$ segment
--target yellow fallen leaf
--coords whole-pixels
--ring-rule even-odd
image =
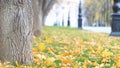
[[[31,66],[26,66],[26,68],[34,68]]]
[[[48,38],[44,41],[47,43],[52,43],[52,39],[50,38]]]
[[[112,55],[112,53],[108,51],[103,51],[102,54],[103,57],[108,57]]]
[[[77,51],[73,52],[74,55],[78,55],[79,53],[79,51]]]
[[[90,62],[89,64],[96,67],[100,65],[96,62]]]
[[[73,54],[70,52],[63,52],[58,55],[62,56],[67,56]]]
[[[48,48],[48,50],[50,53],[55,51],[51,48]]]
[[[51,57],[52,58],[47,58],[45,62],[43,63],[47,66],[53,65],[52,64],[55,60],[55,58]]]
[[[103,51],[104,50],[104,46],[100,45],[101,46],[98,46],[97,52],[99,53]]]
[[[15,61],[16,66],[20,66],[17,60],[16,63]]]
[[[72,66],[74,67],[72,68],[78,68],[80,67],[76,64]]]
[[[62,59],[62,62],[65,64],[70,63],[68,64],[72,64],[72,60],[68,59]]]
[[[34,62],[37,64],[40,64],[41,62],[41,58],[37,57],[38,58],[34,58]]]
[[[118,60],[118,62],[116,64],[117,68],[120,68],[120,60]]]
[[[82,40],[80,40],[79,43],[79,45],[84,45],[84,41]]]
[[[82,65],[82,68],[87,68],[87,65]]]
[[[25,68],[25,66],[24,65],[20,65],[17,60],[15,63],[17,68]],[[2,68],[7,68],[5,66]]]
[[[44,51],[46,47],[44,44],[45,43],[40,43],[39,46],[40,51]]]

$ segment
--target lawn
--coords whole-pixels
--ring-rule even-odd
[[[33,42],[34,64],[31,66],[27,66],[27,67],[20,65],[17,62],[16,65],[17,67],[30,68],[119,68],[120,66],[120,38],[114,37],[110,37],[109,35],[105,34],[95,33],[78,29],[73,28],[59,27],[44,27],[43,30],[43,34],[39,37],[33,37]]]
[[[101,67],[106,68],[111,68],[111,67],[115,68],[120,67],[120,38],[110,37],[110,36],[106,34],[102,34],[90,32],[78,29],[71,28],[53,27],[44,27],[43,35],[40,37],[38,37],[34,38],[34,43],[33,41],[34,48],[33,50],[35,58],[34,57],[35,66],[49,68],[47,67],[59,68],[63,67],[63,68],[67,67],[70,68],[93,68],[91,67],[96,68],[94,67],[99,68]]]

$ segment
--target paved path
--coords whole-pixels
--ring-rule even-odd
[[[110,34],[111,32],[111,27],[83,27],[84,30],[92,31],[92,32],[105,33]]]

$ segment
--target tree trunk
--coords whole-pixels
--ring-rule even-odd
[[[40,12],[39,16],[40,15],[41,20],[42,19],[41,23],[42,21],[42,26],[46,25],[45,24],[45,21],[48,14],[52,8],[53,6],[57,1],[58,0],[38,0],[39,2]]]
[[[33,19],[34,24],[33,25],[33,32],[35,36],[40,36],[42,33],[42,26],[46,25],[45,24],[45,21],[48,14],[50,10],[57,1],[55,0],[32,0],[33,6],[33,10],[34,14]]]
[[[38,0],[32,0],[33,6],[33,10],[34,14],[33,19],[34,24],[33,25],[33,32],[35,36],[40,36],[42,33],[42,24],[41,11],[40,9]]]
[[[32,17],[33,19],[32,10],[32,4],[31,0],[0,0],[0,60],[4,62],[4,61],[8,61],[12,63],[16,61],[17,61],[22,64],[26,65],[31,64],[33,60],[32,53],[32,25],[33,21]]]

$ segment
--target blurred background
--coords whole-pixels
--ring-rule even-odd
[[[112,5],[113,4],[112,0],[61,0],[60,2],[55,4],[49,13],[46,19],[45,25],[50,26],[63,26],[68,27],[66,26],[77,28],[79,28],[79,26],[82,27],[109,27],[111,22]],[[82,20],[79,21],[79,19],[80,15]],[[81,23],[81,25],[78,24]]]

